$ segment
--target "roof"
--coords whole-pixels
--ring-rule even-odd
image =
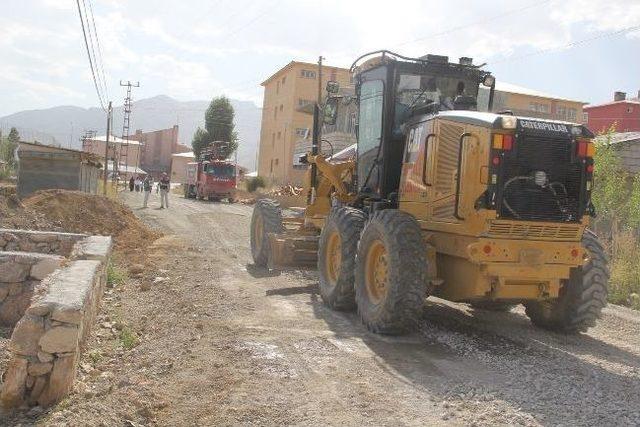
[[[496,91],[512,93],[525,95],[543,98],[548,98],[565,101],[579,103],[584,104],[588,103],[584,102],[561,97],[554,95],[549,94],[532,89],[505,82],[500,81],[496,79],[496,84],[495,89]]]
[[[610,144],[616,144],[634,142],[640,142],[640,132],[616,132],[618,133],[605,134],[601,135],[595,138],[600,142],[604,142],[609,141]]]
[[[29,152],[43,152],[56,153],[54,152],[78,155],[81,160],[86,161],[97,164],[100,164],[101,159],[98,155],[89,152],[56,146],[43,144],[39,144],[21,141],[19,143],[19,151],[23,153],[28,151]]]
[[[640,105],[640,99],[638,98],[630,98],[632,99],[627,99],[619,101],[612,101],[604,103],[599,104],[587,105],[583,108],[586,110],[594,108],[612,105],[621,104],[627,104]]]
[[[118,168],[119,172],[128,173],[148,174],[147,173],[147,172],[139,168],[139,167],[123,165],[121,163]],[[107,171],[113,171],[113,161],[108,161]]]
[[[128,141],[113,135],[110,135],[109,140],[110,143],[118,143],[128,145],[139,145],[141,144],[137,141],[132,139],[129,139]],[[101,135],[103,136],[98,136],[88,139],[90,141],[95,141],[106,142],[106,135]]]
[[[292,61],[287,64],[278,70],[261,83],[261,86],[266,86],[266,84],[278,76],[292,68],[297,65],[302,65],[311,67],[315,67],[314,70],[316,70],[318,66],[318,63],[313,63],[297,61]],[[327,65],[323,64],[323,70],[330,70],[328,71],[336,70],[340,70],[349,71],[348,69],[340,67],[332,66]]]
[[[177,153],[172,154],[172,157],[191,158],[195,158],[193,151],[189,152]]]

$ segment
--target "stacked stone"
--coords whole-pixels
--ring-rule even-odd
[[[41,280],[61,266],[65,258],[61,256],[35,253],[11,252],[0,252],[0,325],[13,327],[25,312],[30,303],[31,299]]]
[[[61,255],[68,256],[75,243],[86,236],[82,234],[68,233],[62,233],[26,230],[0,229],[0,251],[19,251]]]
[[[12,358],[4,375],[4,382],[0,396],[3,407],[14,407],[28,405],[50,406],[64,397],[72,388],[76,373],[78,360],[91,327],[95,320],[106,283],[106,271],[111,251],[111,237],[92,236],[77,244],[73,251],[73,261],[49,275],[41,282],[40,287],[44,292],[35,296],[31,304],[14,329],[9,346]]]

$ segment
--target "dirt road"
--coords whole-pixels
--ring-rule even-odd
[[[101,358],[86,360],[78,393],[46,419],[46,424],[85,423],[96,425],[285,425],[484,425],[507,424],[538,425],[640,425],[640,314],[618,307],[608,307],[600,324],[588,334],[569,337],[534,329],[519,307],[509,314],[469,310],[467,306],[429,299],[419,333],[399,338],[385,337],[368,333],[353,313],[335,313],[324,307],[318,295],[316,273],[270,273],[251,266],[248,231],[252,207],[186,200],[173,196],[170,210],[138,210],[137,194],[125,194],[126,199],[145,222],[181,239],[165,238],[165,251],[157,257],[157,281],[145,288],[134,281],[107,297],[106,320],[112,322],[119,312],[140,341],[131,351],[113,347],[108,336],[93,344],[102,350]]]

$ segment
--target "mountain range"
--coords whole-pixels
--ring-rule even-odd
[[[46,109],[22,111],[0,118],[0,128],[5,135],[12,126],[17,128],[23,140],[28,141],[36,140],[45,144],[77,149],[81,148],[80,137],[88,130],[93,130],[103,136],[106,132],[106,115],[101,108],[83,108],[75,106],[58,106]],[[160,95],[135,101],[132,106],[130,132],[132,136],[138,128],[145,132],[168,128],[179,124],[179,143],[189,146],[197,126],[204,127],[204,113],[210,101],[201,100],[182,102],[165,95]],[[261,111],[253,102],[230,99],[235,111],[235,127],[239,137],[238,162],[249,169],[254,170],[260,131]],[[112,134],[122,136],[123,108],[119,106],[114,108],[113,127]]]

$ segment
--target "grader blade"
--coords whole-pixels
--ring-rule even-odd
[[[284,233],[282,234],[269,234],[270,252],[268,262],[268,268],[277,270],[300,269],[315,269],[317,264],[318,236],[303,236]]]

